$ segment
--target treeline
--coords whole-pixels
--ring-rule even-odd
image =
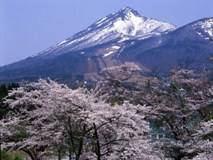
[[[19,87],[19,84],[15,83],[11,83],[9,84],[1,84],[0,87],[0,120],[6,115],[9,110],[7,106],[6,108],[6,104],[3,103],[4,99],[8,94],[9,91],[15,89]],[[13,157],[12,157],[4,151],[2,151],[1,147],[2,143],[1,145],[2,138],[1,136],[2,136],[0,132],[0,160],[13,160]],[[22,160],[18,158],[20,157],[17,156],[17,157],[14,157],[14,159],[16,158],[16,160]]]
[[[4,118],[3,117],[7,112],[7,110],[5,106],[4,108],[5,104],[3,102],[5,97],[7,96],[9,91],[15,89],[19,87],[19,84],[15,83],[11,83],[9,84],[1,84],[0,87],[0,119]]]

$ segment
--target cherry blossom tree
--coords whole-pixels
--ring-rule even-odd
[[[148,105],[152,108],[147,118],[151,122],[156,124],[163,132],[165,138],[156,141],[156,149],[162,150],[167,158],[172,158],[176,159],[187,158],[192,158],[199,154],[205,155],[205,152],[200,149],[206,145],[211,143],[212,139],[210,139],[203,141],[202,137],[205,135],[204,133],[199,136],[195,133],[199,128],[200,123],[207,121],[212,119],[212,113],[213,95],[212,89],[213,87],[211,81],[201,73],[195,73],[194,71],[185,69],[180,70],[173,70],[171,76],[166,78],[159,79],[155,77],[144,78],[144,83],[140,83],[134,84],[134,89],[129,89],[123,85],[117,86],[119,89],[115,89],[115,93],[119,93],[119,90],[126,90],[120,95],[123,99],[127,99],[131,101],[131,103],[144,105]],[[105,86],[103,86],[102,90],[108,91]],[[110,91],[107,96],[114,96]],[[194,143],[198,141],[201,145]],[[192,149],[194,145],[198,148]],[[212,152],[211,150],[208,152]]]
[[[173,75],[167,79],[162,81],[157,89],[153,89],[152,96],[154,92],[157,95],[153,98],[147,98],[147,100],[153,108],[151,115],[153,120],[154,118],[167,133],[167,139],[161,140],[158,147],[165,151],[165,155],[168,157],[171,157],[175,159],[188,158],[192,158],[199,153],[197,149],[192,152],[195,142],[200,139],[198,135],[194,134],[198,129],[199,124],[208,119],[208,116],[210,116],[212,111],[211,107],[213,103],[212,99],[213,99],[212,91],[213,85],[206,79],[201,77],[200,75],[194,74],[194,72],[190,70],[179,70],[175,71]],[[202,136],[206,135],[202,132]],[[204,110],[209,110],[209,113]],[[201,148],[204,146],[200,146]]]
[[[131,62],[126,62],[122,64],[117,66],[109,67],[104,68],[101,72],[101,74],[104,79],[104,81],[100,82],[98,82],[94,91],[95,92],[97,96],[102,97],[108,102],[112,104],[118,103],[119,104],[123,103],[126,100],[130,100],[131,95],[138,89],[137,85],[142,79],[141,73],[145,71],[146,71],[146,69],[135,63]]]
[[[145,119],[146,113],[150,112],[149,107],[145,106],[133,105],[127,102],[121,105],[111,106],[98,99],[91,93],[86,90],[82,89],[73,90],[62,84],[59,84],[51,80],[46,81],[46,80],[41,79],[37,82],[28,84],[10,92],[6,102],[12,110],[5,119],[1,121],[2,127],[1,127],[5,134],[3,135],[5,146],[14,149],[20,149],[26,152],[34,160],[38,160],[45,154],[56,149],[60,152],[60,147],[65,147],[69,152],[69,159],[87,159],[92,157],[95,159],[127,159],[132,158],[136,159],[140,158],[155,159],[163,155],[161,153],[151,154],[152,150],[152,143],[150,143],[148,138],[149,124]],[[22,133],[26,133],[14,141],[13,137],[18,133]],[[61,155],[59,153],[59,159],[61,159]]]
[[[197,155],[192,159],[199,160],[205,160],[212,159],[213,157],[213,120],[208,120],[210,121],[201,121],[199,125],[197,130],[194,131],[196,132],[192,135],[193,137],[192,141],[188,143],[188,145],[186,149],[186,152],[189,154],[193,154]]]

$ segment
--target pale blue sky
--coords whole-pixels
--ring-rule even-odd
[[[26,58],[47,48],[69,37],[75,33],[84,29],[91,24],[101,18],[126,6],[128,6],[138,11],[141,15],[154,18],[181,26],[193,21],[196,20],[207,17],[213,17],[213,0],[0,0],[0,23],[1,21],[0,30],[0,66],[7,64]]]

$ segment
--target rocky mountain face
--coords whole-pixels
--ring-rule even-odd
[[[213,38],[213,18],[208,18],[196,21],[182,27],[178,28],[171,24],[159,21],[154,19],[141,16],[138,12],[128,7],[126,7],[115,13],[109,15],[94,23],[86,29],[55,45],[35,55],[23,60],[0,68],[0,82],[20,81],[21,79],[34,80],[40,77],[50,77],[66,83],[72,83],[77,80],[89,79],[93,81],[97,78],[100,71],[104,68],[110,66],[118,65],[126,61],[131,61],[140,64],[146,72],[157,68],[161,74],[168,73],[170,69],[180,67],[198,69],[205,67],[211,67],[212,65],[208,60],[213,51],[213,42],[211,41]]]

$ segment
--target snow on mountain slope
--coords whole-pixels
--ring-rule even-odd
[[[196,30],[201,28],[207,35],[208,36],[212,38],[213,36],[213,18],[208,18],[198,21],[191,26],[195,29],[196,29]],[[203,34],[198,31],[197,33],[202,37],[204,36]],[[208,37],[205,38],[208,39]]]
[[[213,38],[213,17],[211,18],[206,18],[195,21],[177,29],[173,32],[176,34],[178,34],[176,38],[179,39],[191,39],[204,40],[208,41]],[[173,37],[175,36],[173,35],[172,35]]]
[[[59,43],[54,46],[49,48],[38,54],[33,56],[42,55],[53,55],[51,56],[59,55],[65,53],[69,51],[73,51],[81,49],[86,48],[100,44],[110,41],[115,40],[125,41],[125,40],[138,38],[139,39],[152,36],[154,35],[158,35],[163,32],[164,32],[176,29],[174,25],[156,20],[151,18],[143,17],[136,11],[128,7],[126,7],[101,19],[90,26],[86,29]]]
[[[130,46],[130,47],[125,49],[119,56],[118,59],[125,61],[130,60],[138,62],[144,66],[150,69],[158,69],[158,71],[164,74],[168,74],[171,69],[176,68],[189,68],[194,69],[201,70],[205,68],[212,68],[213,64],[208,60],[212,57],[213,45],[213,18],[205,18],[190,23],[175,30],[166,34],[162,34],[159,36],[153,37],[139,41],[136,41],[135,47]]]

